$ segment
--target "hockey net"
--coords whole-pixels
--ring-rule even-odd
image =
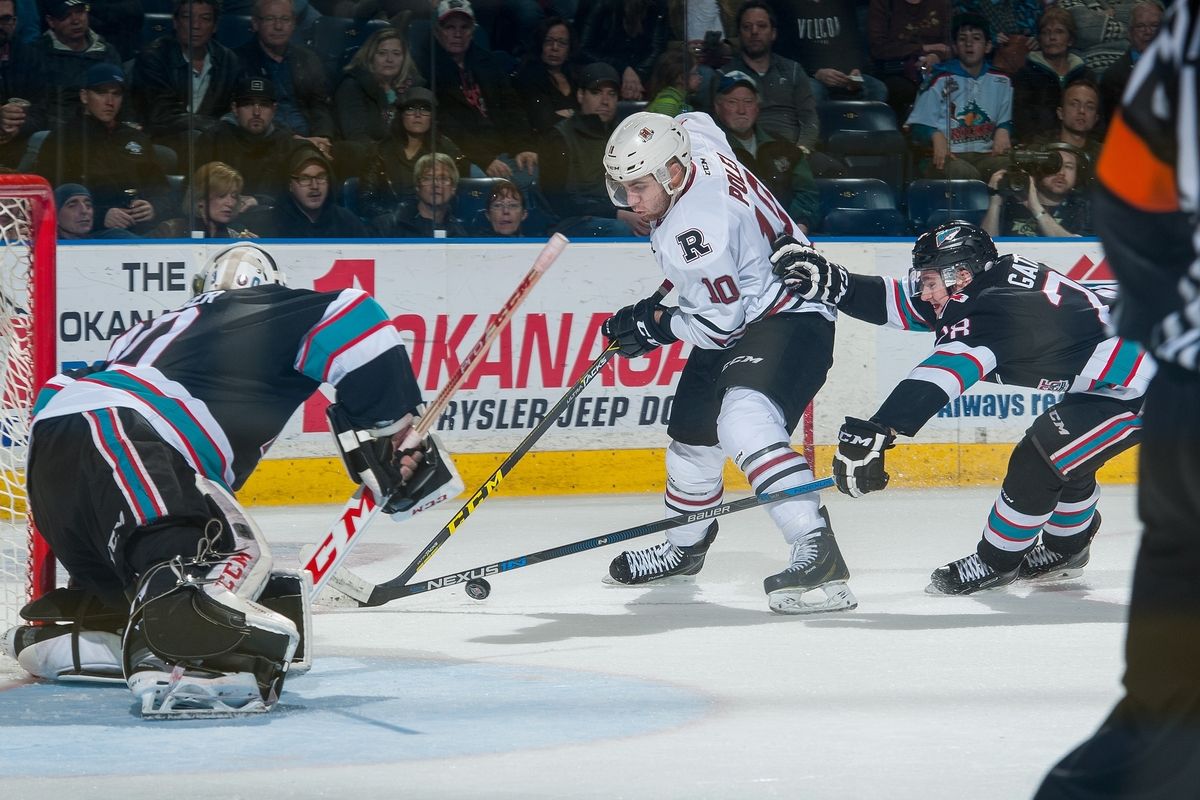
[[[45,543],[33,528],[26,501],[25,468],[33,403],[37,388],[56,372],[55,245],[56,224],[53,197],[50,187],[41,177],[18,175],[0,175],[0,372],[0,635],[18,621],[18,611],[25,602],[48,591],[54,584],[54,560]]]

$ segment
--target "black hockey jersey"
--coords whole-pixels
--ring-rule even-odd
[[[971,284],[949,299],[939,319],[931,304],[909,295],[901,282],[891,278],[853,275],[838,308],[853,317],[876,324],[935,333],[935,349],[892,392],[872,419],[911,437],[945,405],[979,381],[1009,384],[1045,391],[1102,394],[1130,400],[1142,396],[1155,368],[1138,345],[1107,334],[1108,306],[1098,294],[1044,265],[1014,255],[1001,256],[991,270],[976,276]]]
[[[36,399],[33,436],[41,419],[109,407],[128,407],[143,415],[198,473],[233,490],[241,487],[296,409],[325,381],[336,387],[338,399],[357,426],[376,427],[415,412],[422,399],[404,344],[384,310],[364,292],[352,289],[323,293],[271,284],[231,291],[213,291],[195,297],[180,308],[138,325],[113,341],[103,366],[54,377],[43,388]]]

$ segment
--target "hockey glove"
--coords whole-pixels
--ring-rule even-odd
[[[838,448],[834,458],[833,469],[835,481],[838,490],[853,497],[860,497],[870,492],[885,489],[890,478],[884,467],[884,451],[894,446],[895,437],[889,429],[873,421],[847,417],[838,434]]]
[[[670,332],[670,319],[676,309],[666,307],[652,299],[648,298],[621,309],[603,323],[602,332],[610,341],[618,344],[620,354],[627,358],[634,358],[645,354],[661,346],[672,343],[679,339]],[[662,311],[660,321],[655,320],[655,311]]]
[[[399,487],[384,504],[383,511],[391,516],[394,521],[401,521],[458,495],[465,489],[464,484],[437,437],[431,435],[410,447],[401,446],[396,452],[397,462],[403,464],[407,473],[411,469],[411,475],[404,479]]]
[[[822,302],[836,306],[844,296],[848,287],[849,275],[845,268],[828,260],[813,247],[798,242],[791,236],[784,234],[776,238],[772,245],[773,252],[770,258],[775,275],[781,278],[790,293],[805,300]]]

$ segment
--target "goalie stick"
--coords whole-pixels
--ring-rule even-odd
[[[516,309],[530,293],[536,283],[562,252],[569,240],[556,232],[540,251],[529,271],[486,327],[479,339],[463,359],[445,386],[428,406],[413,430],[423,439],[436,422],[454,394],[478,365],[493,341],[509,323]],[[326,534],[310,553],[302,554],[302,569],[312,576],[313,584],[312,597],[316,598],[366,529],[377,516],[383,505],[367,487],[360,485]],[[414,513],[422,509],[413,508]]]
[[[485,481],[480,485],[466,502],[406,568],[396,577],[376,586],[345,569],[332,576],[330,583],[337,590],[362,607],[378,606],[393,598],[384,596],[386,592],[397,587],[403,587],[412,577],[440,548],[487,497],[491,496],[514,467],[571,404],[619,350],[615,342],[609,345],[592,363],[560,399]],[[672,288],[671,281],[664,281],[652,296],[655,301],[661,300]]]
[[[687,513],[589,538],[426,580],[404,585],[383,584],[373,587],[366,585],[362,589],[370,591],[371,602],[363,605],[379,605],[397,599],[490,577],[517,569],[659,532],[687,523],[704,520],[770,504],[785,499],[831,487],[834,483],[833,478],[823,478],[794,487],[765,494],[753,495],[701,511]]]

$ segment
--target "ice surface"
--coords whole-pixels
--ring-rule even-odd
[[[923,592],[932,569],[972,551],[995,490],[891,490],[858,500],[825,493],[860,606],[853,612],[797,619],[772,615],[760,582],[786,562],[787,548],[762,510],[726,516],[704,570],[692,584],[632,589],[599,583],[619,545],[528,567],[494,578],[489,600],[472,602],[459,587],[429,592],[378,609],[323,611],[316,616],[316,662],[312,672],[289,682],[277,711],[243,721],[144,722],[124,687],[49,685],[14,679],[11,661],[0,669],[0,796],[8,800],[59,798],[702,798],[981,798],[1028,798],[1052,762],[1095,728],[1118,697],[1127,598],[1138,531],[1132,487],[1109,487],[1100,501],[1105,520],[1084,579],[1058,587],[1016,588],[974,598],[931,597]],[[661,513],[656,496],[488,500],[450,539],[421,575],[436,576],[651,520]],[[379,582],[396,574],[452,513],[452,508],[400,526],[383,519],[349,560],[356,573]],[[295,564],[300,545],[315,540],[337,513],[333,507],[253,510],[283,563]]]

